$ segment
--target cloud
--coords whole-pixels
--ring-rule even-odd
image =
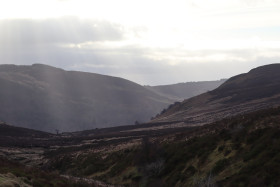
[[[27,45],[38,44],[36,45],[53,44],[78,43],[92,41],[114,41],[123,39],[123,35],[122,26],[105,21],[83,20],[79,19],[75,17],[64,17],[57,19],[46,19],[42,20],[22,19],[0,20],[0,45]]]
[[[149,84],[153,85],[202,80],[211,80],[230,77],[236,74],[245,72],[257,66],[270,63],[280,62],[279,26],[268,27],[223,29],[212,29],[207,28],[196,31],[177,28],[138,26],[134,27],[118,24],[112,22],[88,19],[80,19],[76,17],[63,17],[61,18],[35,19],[12,19],[0,20],[0,63],[26,64],[43,63],[70,70],[79,70],[121,77],[143,84]],[[225,20],[230,24],[230,20]]]
[[[74,45],[86,42],[95,42],[118,41],[124,40],[124,32],[122,26],[117,24],[106,21],[99,21],[87,19],[80,19],[76,17],[63,17],[61,18],[37,20],[29,19],[10,19],[0,20],[0,59],[1,63],[27,64],[40,63],[44,63],[66,68],[70,64],[86,61],[90,59],[95,62],[96,58],[90,52],[83,50],[65,48],[64,46],[70,45]]]
[[[168,84],[180,82],[204,80],[214,80],[223,78],[227,78],[234,75],[248,71],[252,68],[265,64],[280,62],[280,48],[270,49],[260,49],[256,48],[242,49],[211,49],[203,50],[175,49],[148,48],[135,45],[107,47],[101,42],[93,42],[92,45],[85,47],[81,46],[67,47],[58,45],[54,45],[49,47],[44,46],[42,49],[35,47],[35,45],[28,45],[19,51],[9,51],[9,53],[4,53],[0,50],[0,62],[4,63],[25,64],[42,63],[51,65],[69,70],[74,70],[92,72],[125,78],[136,82],[142,84],[156,85],[161,84]]]
[[[246,72],[255,67],[266,64],[272,63],[276,63],[280,61],[280,48],[270,49],[271,48],[263,49],[254,48],[238,49],[211,49],[199,50],[177,49],[145,48],[137,46],[125,46],[117,48],[107,48],[103,46],[95,46],[95,47],[92,51],[87,48],[86,49],[80,48],[71,48],[71,50],[76,50],[84,51],[84,62],[75,63],[68,67],[68,69],[94,72],[121,77],[143,84],[149,84],[153,85],[164,84],[169,84],[179,82],[206,80],[215,80],[223,78],[228,78],[237,74]]]

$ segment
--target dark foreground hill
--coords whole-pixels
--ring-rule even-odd
[[[0,147],[12,147],[17,146],[30,147],[40,145],[46,146],[46,145],[50,144],[45,142],[50,142],[50,139],[55,136],[54,135],[49,133],[30,129],[8,125],[2,122],[0,122]]]
[[[160,136],[136,136],[116,137],[110,132],[102,137],[97,135],[82,137],[57,137],[57,146],[51,146],[47,148],[34,147],[30,149],[18,146],[14,148],[8,148],[0,147],[0,164],[0,184],[11,179],[36,186],[59,186],[67,183],[65,177],[87,181],[83,186],[103,186],[107,183],[122,186],[156,186],[167,187],[172,186],[176,187],[187,186],[193,187],[202,186],[230,187],[243,186],[254,186],[275,187],[280,185],[280,150],[280,108],[278,107],[237,116],[219,121],[201,127],[181,130]],[[28,167],[28,169],[19,164],[7,160],[15,159],[19,162],[23,162],[23,155],[34,155],[35,151],[41,162],[35,166],[41,168],[44,172]],[[79,144],[69,145],[67,139],[81,139]],[[62,146],[61,142],[65,142],[67,146]],[[29,158],[31,162],[35,162],[34,158]],[[91,182],[98,185],[91,185],[87,182]]]
[[[0,120],[4,121],[12,125],[46,131],[55,132],[56,129],[60,131],[73,131],[97,128],[122,125],[134,124],[135,121],[145,122],[173,101],[165,97],[159,95],[147,89],[140,85],[124,79],[91,73],[67,71],[49,66],[39,64],[35,64],[31,66],[0,65]]]
[[[270,65],[262,66],[254,69],[246,73],[231,78],[219,87],[214,90],[186,100],[171,107],[153,120],[154,123],[161,122],[170,122],[183,123],[186,125],[200,125],[218,120],[224,118],[264,108],[280,105],[280,64],[272,64]]]
[[[115,184],[120,184],[126,186],[163,186],[161,187],[175,186],[179,187],[184,186],[210,186],[223,187],[228,186],[232,187],[241,186],[280,186],[280,127],[279,123],[280,113],[280,108],[276,108],[238,116],[231,119],[227,119],[216,122],[192,131],[187,130],[178,133],[156,138],[155,137],[143,138],[140,144],[133,144],[129,147],[117,148],[99,151],[86,151],[82,154],[78,151],[73,151],[66,154],[63,150],[50,157],[49,167],[71,175],[78,175],[82,177],[89,177]]]
[[[9,125],[5,124],[7,123],[0,122],[0,137],[15,137],[20,138],[27,137],[31,138],[30,137],[44,138],[48,138],[52,136],[52,134],[40,131],[38,131],[30,129],[18,127],[13,126]]]
[[[177,187],[186,186],[194,187],[201,186],[231,187],[242,186],[254,186],[275,187],[280,185],[280,126],[279,122],[280,114],[280,107],[259,111],[224,119],[201,127],[180,129],[160,135],[147,131],[142,134],[135,134],[132,130],[129,135],[119,129],[103,131],[99,133],[85,134],[81,133],[75,134],[67,134],[56,136],[31,130],[14,127],[10,127],[15,131],[36,134],[38,139],[42,133],[41,144],[29,145],[25,135],[21,136],[11,133],[5,133],[0,136],[13,138],[23,142],[14,146],[4,145],[0,147],[0,185],[8,183],[38,186],[115,186],[159,186],[166,187],[173,186]],[[10,126],[1,126],[5,128]]]
[[[206,81],[192,82],[188,82],[175,84],[169,85],[151,86],[147,86],[145,87],[159,94],[174,100],[179,101],[193,97],[198,95],[212,90],[218,87],[226,81],[226,79],[220,79],[222,80],[212,81]]]
[[[73,180],[67,179],[57,175],[57,173],[53,172],[48,172],[42,171],[37,168],[31,168],[10,160],[0,157],[0,186],[3,187],[24,187],[41,186],[52,187],[54,186],[59,187],[63,186],[68,187],[85,186],[85,184],[81,182],[78,182]]]

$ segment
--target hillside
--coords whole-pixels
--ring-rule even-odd
[[[254,69],[244,74],[238,75],[229,79],[217,89],[186,100],[171,107],[153,120],[152,123],[165,122],[183,123],[186,125],[200,125],[212,122],[223,118],[261,109],[280,105],[280,64],[273,64],[269,65],[263,66]]]
[[[94,151],[89,147],[83,147],[83,154],[78,147],[70,149],[63,149],[52,152],[46,154],[49,159],[49,168],[52,170],[58,170],[64,174],[90,178],[104,181],[108,183],[126,186],[160,186],[164,187],[173,186],[179,187],[182,186],[213,186],[220,187],[228,186],[232,187],[241,186],[280,186],[279,176],[280,172],[279,166],[280,132],[279,127],[280,108],[272,108],[234,117],[230,119],[225,119],[193,130],[187,129],[159,137],[149,136],[136,141],[126,141],[126,146],[113,143],[107,145],[103,144],[104,149],[99,142],[100,147]]]
[[[0,138],[5,137],[22,137],[20,138],[27,137],[31,137],[44,138],[48,138],[52,136],[53,135],[45,132],[39,131],[38,131],[30,129],[18,127],[13,126],[9,125],[5,124],[7,123],[0,122]]]
[[[14,131],[24,131],[28,133],[35,133],[39,136],[44,135],[34,140],[34,144],[42,139],[40,144],[29,145],[28,136],[24,138],[14,134],[5,134],[21,143],[12,146],[8,144],[0,146],[0,184],[12,184],[40,186],[108,186],[113,187],[144,186],[148,187],[159,186],[165,187],[172,186],[178,187],[185,186],[195,187],[200,186],[232,187],[239,186],[262,186],[267,187],[280,185],[279,174],[280,127],[279,123],[280,107],[258,111],[221,120],[201,127],[189,128],[179,128],[160,134],[160,130],[144,131],[139,134],[132,131],[125,131],[126,127],[130,130],[131,126],[106,129],[97,129],[90,134],[79,132],[78,134],[70,133],[46,137],[45,133],[16,127],[12,127]]]
[[[57,173],[53,172],[49,172],[43,171],[37,168],[31,168],[10,160],[0,157],[0,186],[3,187],[30,187],[34,186],[55,187],[53,186],[60,187],[65,186],[69,187],[86,186],[98,186],[96,185],[86,183],[83,181],[79,181],[71,179],[67,179],[57,175]]]
[[[205,81],[193,82],[189,82],[174,84],[169,85],[151,86],[144,86],[147,88],[159,94],[174,100],[178,101],[182,101],[185,99],[187,99],[198,95],[212,90],[218,87],[227,80],[225,79],[220,79],[222,80],[212,81]]]
[[[113,126],[134,124],[136,120],[142,122],[149,120],[153,116],[173,101],[157,94],[147,89],[142,86],[127,80],[119,78],[90,73],[71,71],[65,71],[61,69],[41,64],[35,64],[31,66],[0,65],[0,83],[1,87],[0,92],[0,120],[16,126],[23,127],[52,132],[56,129],[60,131],[74,131]]]

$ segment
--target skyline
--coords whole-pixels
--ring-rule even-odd
[[[42,63],[69,70],[85,71],[120,77],[145,85],[158,85],[194,81],[216,80],[233,76],[237,74],[244,73],[257,66],[280,62],[280,35],[280,3],[275,0],[241,1],[236,0],[228,1],[215,0],[210,2],[205,0],[147,1],[130,1],[126,0],[114,1],[106,0],[101,2],[86,0],[31,0],[21,1],[17,0],[5,1],[0,0],[0,64],[17,64],[28,65],[36,63]]]

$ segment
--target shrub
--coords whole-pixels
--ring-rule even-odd
[[[214,173],[218,174],[219,173],[226,168],[226,167],[229,163],[228,159],[222,159],[216,162],[214,167],[213,168],[212,172],[213,170],[213,174]]]

